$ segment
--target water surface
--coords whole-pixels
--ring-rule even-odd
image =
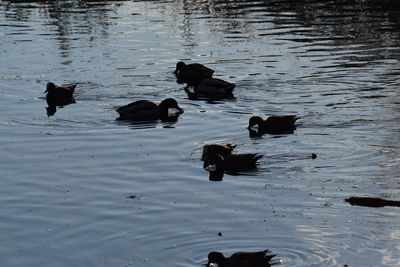
[[[351,196],[369,196],[399,200],[399,150],[400,100],[398,94],[400,43],[399,5],[394,1],[372,1],[1,1],[0,6],[1,154],[0,207],[0,263],[6,266],[202,266],[211,250],[221,251],[228,255],[236,251],[270,249],[277,257],[274,263],[279,266],[400,266],[400,210],[395,207],[373,208],[351,206],[343,200]],[[178,60],[203,63],[216,70],[214,76],[236,83],[235,99],[218,101],[190,100],[175,79],[173,71]],[[203,144],[221,142],[237,143],[237,153],[262,153],[258,171],[250,171],[237,176],[225,175],[222,182],[210,182],[200,160]],[[145,98],[157,103],[172,96],[185,111],[175,122],[159,122],[140,124],[118,121],[115,107]],[[254,115],[266,117],[273,114],[292,114],[300,116],[299,126],[294,134],[250,138],[246,126],[249,118]],[[47,116],[43,91],[48,80],[57,83],[77,83],[76,103],[58,109],[53,116]],[[311,160],[311,153],[317,153],[317,159]]]

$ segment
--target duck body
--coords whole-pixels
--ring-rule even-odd
[[[188,84],[185,88],[185,90],[190,97],[202,96],[210,98],[233,98],[233,91],[236,85],[217,78],[206,78],[197,83],[193,84]]]
[[[264,120],[260,117],[254,116],[249,119],[249,123],[248,130],[256,133],[263,134],[263,133],[276,134],[293,133],[296,128],[295,122],[300,118],[294,115],[273,115]],[[258,130],[254,130],[255,127]]]
[[[177,63],[175,72],[174,73],[176,76],[178,84],[179,83],[195,84],[207,78],[212,78],[212,76],[214,72],[215,71],[203,65],[198,63],[186,64],[181,61]]]
[[[115,110],[120,114],[119,120],[128,120],[139,121],[154,120],[166,118],[169,116],[169,109],[176,109],[177,111],[174,115],[178,114],[183,113],[183,109],[179,107],[175,99],[169,98],[164,100],[158,105],[150,101],[146,100],[142,100],[136,101],[124,106],[119,107]]]
[[[257,168],[257,160],[264,156],[262,154],[250,153],[245,154],[231,154],[224,157],[218,154],[212,154],[207,157],[204,164],[204,169],[208,170],[213,178],[217,178],[218,177],[222,178],[224,172],[232,174],[235,174],[239,172],[253,169]]]
[[[46,86],[46,100],[49,107],[62,106],[70,104],[75,102],[73,95],[77,84],[70,84],[66,85],[58,86],[51,82],[49,82]]]
[[[393,206],[400,207],[400,201],[388,200],[379,198],[363,197],[351,197],[347,199],[344,200],[352,205],[362,206],[371,207],[375,207],[375,208],[387,206]]]
[[[230,257],[226,258],[222,253],[218,252],[213,252],[209,253],[207,267],[211,266],[211,263],[217,263],[219,267],[269,267],[271,266],[269,262],[272,258],[277,255],[268,255],[269,250],[263,250],[265,251],[251,252],[238,252],[231,255]]]
[[[232,154],[233,149],[237,146],[236,145],[228,144],[208,144],[203,146],[203,151],[201,159],[202,160],[206,162],[210,155],[214,154],[218,154],[224,157]]]

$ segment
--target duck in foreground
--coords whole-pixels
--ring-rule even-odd
[[[66,85],[58,86],[51,82],[48,82],[46,86],[46,91],[43,93],[47,93],[46,98],[47,104],[51,107],[69,105],[67,104],[75,103],[75,98],[74,100],[73,94],[75,90],[77,84],[70,84]]]
[[[263,250],[265,251],[253,252],[239,252],[232,254],[229,258],[225,257],[222,253],[218,252],[212,252],[208,254],[208,262],[206,267],[213,266],[210,264],[214,263],[218,264],[218,267],[269,267],[271,266],[269,262],[272,258],[277,255],[268,255],[269,250]]]
[[[124,106],[118,107],[116,110],[120,116],[117,120],[126,120],[141,121],[162,119],[167,118],[171,116],[176,116],[183,113],[183,109],[179,107],[177,102],[174,98],[169,98],[164,100],[158,105],[150,101],[146,100],[142,100],[136,101]],[[174,112],[170,113],[171,109]]]
[[[269,117],[265,120],[258,116],[254,116],[249,119],[249,123],[248,128],[251,134],[256,134],[260,135],[265,133],[274,134],[278,134],[293,133],[296,128],[295,122],[300,118],[294,115],[274,115]]]
[[[214,181],[221,181],[225,172],[229,174],[236,174],[241,171],[251,170],[257,168],[257,160],[264,156],[261,154],[250,153],[246,154],[234,154],[228,155],[224,157],[218,154],[213,154],[209,155],[204,161],[203,168],[210,172],[209,180]]]
[[[181,61],[176,64],[176,69],[174,72],[175,76],[176,74],[177,82],[180,83],[195,84],[207,78],[212,78],[212,76],[214,72],[215,71],[203,65],[198,63],[186,64]]]
[[[203,97],[212,98],[234,98],[233,91],[236,85],[217,78],[206,78],[196,83],[187,85],[184,90],[188,94],[189,98]]]

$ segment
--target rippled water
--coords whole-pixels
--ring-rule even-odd
[[[206,263],[208,253],[215,250],[230,254],[237,251],[268,249],[278,255],[273,263],[282,266],[400,266],[400,211],[397,207],[372,208],[351,206],[343,200],[350,196],[369,196],[400,200],[399,151],[400,101],[398,87],[400,75],[400,8],[396,1],[369,1],[0,1],[1,156],[0,207],[0,264],[5,266],[200,266]],[[190,100],[172,73],[178,60],[203,63],[216,70],[215,76],[237,84],[234,100],[218,101]],[[225,175],[222,182],[210,182],[200,160],[203,144],[225,142],[237,144],[236,152],[264,153],[258,170],[235,176]],[[176,122],[138,124],[116,121],[115,107],[135,100],[146,99],[157,102],[173,96],[185,111]],[[272,114],[294,114],[301,117],[296,134],[250,138],[246,126],[251,115],[267,116]],[[48,80],[57,83],[77,83],[76,103],[58,109],[53,116],[47,116],[43,91]],[[312,161],[310,153],[316,153],[319,157]]]

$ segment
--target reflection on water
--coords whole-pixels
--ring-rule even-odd
[[[277,255],[277,264],[285,266],[399,266],[399,218],[396,207],[369,208],[349,205],[344,200],[352,196],[399,200],[399,99],[398,95],[400,14],[399,2],[394,0],[374,1],[165,1],[0,1],[0,55],[1,105],[0,136],[3,151],[0,193],[2,205],[0,211],[1,261],[4,266],[54,266],[55,261],[60,266],[199,266],[206,263],[209,251],[223,251],[227,255],[240,251],[255,251],[267,248]],[[264,154],[257,171],[225,176],[223,182],[213,183],[208,180],[201,161],[202,147],[211,143],[235,143],[239,152]],[[176,63],[181,60],[188,63],[199,62],[215,70],[214,77],[235,83],[234,99],[190,98],[173,74]],[[169,97],[175,98],[185,111],[184,115],[170,120],[139,123],[116,121],[115,107],[141,99],[158,102]],[[293,114],[301,117],[301,125],[291,134],[253,136],[247,129],[249,117]],[[59,84],[80,83],[74,94],[76,103],[57,110],[52,104],[43,113],[43,89],[49,80]],[[319,158],[309,159],[314,152]]]

